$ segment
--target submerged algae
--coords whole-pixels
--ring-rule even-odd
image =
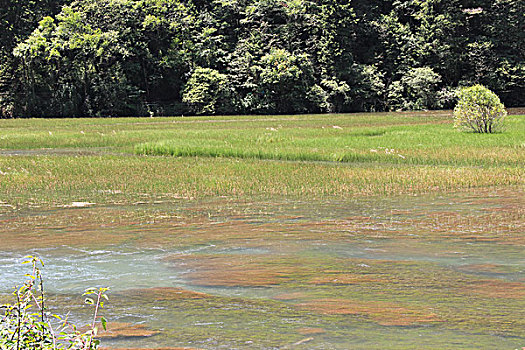
[[[313,202],[282,200],[270,201],[223,199],[205,201],[167,202],[126,207],[96,206],[81,208],[59,208],[1,217],[0,238],[6,243],[0,256],[2,263],[28,250],[41,254],[55,274],[79,272],[78,281],[60,277],[50,282],[49,287],[64,292],[86,288],[83,283],[109,284],[114,290],[105,312],[121,332],[103,339],[103,345],[118,348],[160,348],[164,347],[264,349],[294,347],[306,349],[397,349],[416,348],[443,349],[515,348],[525,343],[525,287],[523,257],[523,210],[519,205],[523,193],[493,190],[479,193],[346,201],[325,199]],[[69,294],[52,297],[51,302],[64,307],[76,300]],[[65,268],[78,263],[86,266],[75,271]],[[81,318],[85,310],[79,307],[71,310]],[[49,249],[58,243],[67,247]],[[10,271],[0,270],[0,276]]]

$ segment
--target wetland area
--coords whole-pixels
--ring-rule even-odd
[[[525,346],[525,167],[525,116],[509,115],[510,129],[505,133],[493,135],[463,134],[453,130],[446,112],[363,115],[248,117],[109,119],[0,120],[0,300],[9,300],[13,287],[22,282],[28,267],[20,264],[26,254],[37,255],[46,263],[43,270],[50,306],[57,313],[68,313],[78,324],[87,324],[92,310],[83,304],[82,292],[88,287],[110,287],[110,299],[102,312],[110,323],[101,336],[104,349],[500,349],[520,349]]]

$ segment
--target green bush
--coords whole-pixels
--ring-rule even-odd
[[[487,88],[481,85],[476,85],[459,90],[458,95],[458,102],[454,110],[454,115],[455,127],[472,130],[477,133],[492,133],[500,130],[503,125],[503,121],[507,114],[504,105],[500,101],[498,96]]]
[[[106,318],[98,316],[98,310],[104,306],[103,299],[107,299],[106,292],[108,288],[88,288],[84,294],[88,296],[85,300],[86,304],[94,305],[93,323],[88,325],[85,332],[80,331],[75,325],[71,324],[68,319],[48,313],[40,267],[44,265],[39,258],[29,256],[26,262],[32,264],[32,273],[25,275],[30,278],[20,287],[15,290],[14,295],[15,303],[11,304],[0,305],[0,349],[35,350],[96,350],[99,346],[99,340],[95,338],[97,334],[96,322],[100,321],[104,330],[106,326]]]

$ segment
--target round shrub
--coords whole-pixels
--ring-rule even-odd
[[[507,114],[504,106],[497,95],[487,88],[481,85],[476,85],[459,90],[458,95],[458,102],[454,110],[454,115],[455,127],[463,128],[472,130],[477,133],[492,133],[498,131],[503,126],[503,121]]]

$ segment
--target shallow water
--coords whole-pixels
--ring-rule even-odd
[[[39,255],[45,262],[46,286],[55,308],[63,312],[71,309],[74,320],[86,322],[90,309],[82,305],[81,291],[90,286],[107,286],[111,287],[110,300],[104,313],[115,328],[128,330],[105,337],[102,345],[113,347],[139,347],[182,346],[205,349],[401,349],[414,348],[437,349],[514,349],[525,346],[525,229],[522,191],[489,190],[476,193],[345,200],[300,201],[283,198],[271,200],[234,200],[220,198],[203,201],[162,202],[125,207],[96,205],[80,208],[54,208],[4,212],[0,217],[0,293],[8,293],[27,271],[27,265],[20,264],[26,254]]]

